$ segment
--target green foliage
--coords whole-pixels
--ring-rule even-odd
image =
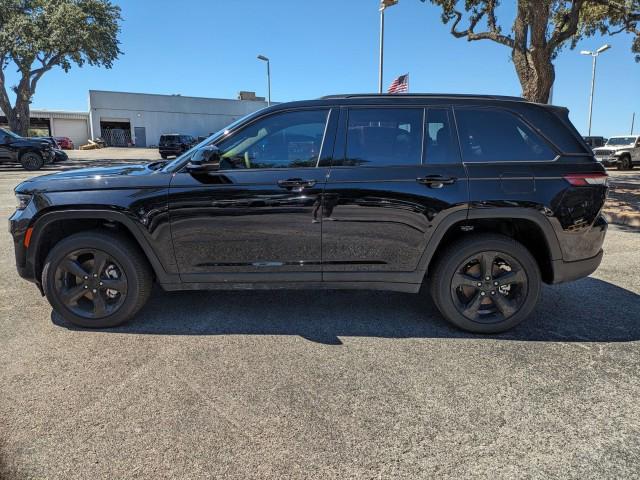
[[[38,82],[46,72],[57,66],[68,72],[74,64],[81,67],[85,64],[110,68],[121,53],[118,38],[121,18],[120,9],[109,0],[0,0],[0,108],[6,115],[12,130],[25,135],[29,127],[28,113],[30,104]],[[16,95],[15,106],[11,106],[5,82],[4,70],[11,64],[16,66],[20,76],[19,83],[11,87]]]
[[[67,72],[73,63],[81,66],[86,63],[110,68],[121,52],[117,38],[119,32],[120,8],[107,0],[0,0],[0,57],[6,61],[11,60],[21,69],[31,69],[33,62],[39,62],[41,67],[60,65]]]
[[[565,45],[573,49],[581,39],[597,34],[610,35],[625,32],[635,35],[632,47],[636,60],[640,62],[640,0],[517,0],[517,17],[511,27],[499,25],[497,13],[501,0],[420,0],[439,6],[442,11],[442,21],[446,24],[452,23],[451,33],[459,38],[466,37],[469,41],[487,39],[515,48],[548,48],[552,59]],[[528,28],[526,42],[523,46],[516,41],[517,25],[519,21]],[[466,28],[461,26],[466,13]],[[537,38],[536,31],[542,33]],[[478,27],[484,31],[477,32]]]

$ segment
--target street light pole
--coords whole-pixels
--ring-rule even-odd
[[[584,50],[580,52],[583,55],[590,55],[592,58],[592,74],[590,96],[589,105],[588,128],[588,136],[591,135],[593,103],[595,87],[595,79],[596,73],[597,57],[602,53],[612,47],[607,44],[605,44],[594,52]]]
[[[385,18],[384,16],[386,8],[393,6],[397,4],[399,0],[382,0],[379,7],[380,17],[379,49],[379,70],[378,89],[378,93],[383,94],[383,76],[384,54],[384,26]]]
[[[258,59],[266,62],[267,66],[267,70],[268,90],[268,106],[272,105],[271,104],[271,89],[270,68],[270,62],[269,58],[263,55],[258,55],[257,57]]]

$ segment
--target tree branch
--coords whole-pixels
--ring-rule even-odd
[[[552,35],[548,43],[550,50],[553,51],[564,42],[577,33],[580,17],[580,10],[584,4],[584,0],[573,0],[571,9],[560,24],[556,26]]]
[[[500,30],[497,26],[495,15],[495,0],[490,0],[486,8],[475,13],[470,19],[469,26],[464,30],[458,30],[458,26],[461,21],[463,16],[461,12],[455,10],[451,13],[455,18],[452,26],[450,32],[455,38],[467,38],[468,41],[485,40],[491,40],[509,47],[513,49],[514,42],[511,37],[501,34]],[[488,24],[489,30],[477,33],[474,30],[478,23],[488,12]]]

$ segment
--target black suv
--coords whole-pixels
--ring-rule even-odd
[[[569,121],[567,109],[506,97],[445,95],[345,95],[273,106],[245,117],[173,161],[71,171],[28,180],[15,188],[20,206],[10,220],[19,274],[36,283],[58,313],[77,325],[92,327],[113,327],[132,317],[145,304],[154,281],[166,290],[266,288],[373,289],[418,293],[425,281],[438,308],[455,325],[474,332],[501,332],[529,317],[539,299],[542,283],[555,284],[587,276],[600,265],[607,224],[600,214],[607,192],[607,174]]]
[[[178,156],[192,148],[198,141],[192,135],[166,134],[162,134],[159,143],[159,153],[164,160],[170,156]]]
[[[48,140],[40,139],[33,139],[21,137],[7,129],[0,128],[0,163],[19,163],[27,170],[38,170],[48,163],[54,160],[54,148]]]

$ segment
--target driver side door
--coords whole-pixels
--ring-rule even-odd
[[[329,161],[321,162],[323,156],[330,155],[333,148],[333,130],[327,126],[334,124],[332,111],[327,108],[291,110],[266,114],[215,142],[220,154],[218,170],[196,173],[186,167],[174,175],[169,192],[169,204],[172,234],[175,254],[182,280],[188,283],[316,281],[321,281],[321,225],[318,212],[328,169]]]

